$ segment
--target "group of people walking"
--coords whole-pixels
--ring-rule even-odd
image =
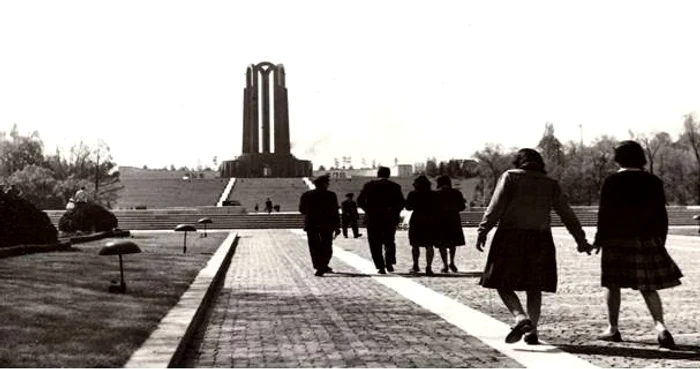
[[[556,212],[576,242],[578,252],[588,254],[602,251],[601,284],[606,290],[608,326],[598,339],[620,343],[622,335],[618,325],[622,287],[639,290],[651,314],[660,348],[675,349],[675,341],[664,323],[662,302],[657,291],[679,285],[682,273],[665,248],[668,226],[668,218],[662,180],[644,170],[646,159],[642,148],[636,141],[623,141],[614,150],[614,159],[621,169],[604,180],[599,208],[597,230],[593,244],[589,243],[583,230],[558,182],[547,176],[544,160],[536,150],[525,148],[518,151],[512,168],[501,175],[477,231],[476,249],[483,252],[490,231],[495,228],[480,285],[497,290],[501,299],[514,318],[514,324],[505,339],[508,344],[523,340],[528,344],[539,344],[538,331],[542,302],[542,292],[557,292],[556,252],[551,231],[550,211]],[[431,267],[435,247],[439,248],[444,266],[442,272],[457,271],[454,261],[456,247],[465,244],[460,215],[465,208],[465,201],[460,191],[452,188],[450,178],[445,176],[437,178],[437,190],[432,191],[430,180],[424,176],[417,177],[405,202],[399,185],[389,179],[389,168],[379,168],[378,179],[366,183],[358,197],[358,206],[365,210],[369,245],[375,266],[380,274],[393,271],[396,260],[395,232],[402,208],[413,211],[409,225],[409,241],[412,247],[413,265],[411,272],[418,273],[420,249],[425,247],[427,275],[433,274]],[[313,264],[318,277],[330,271],[328,264],[331,258],[333,237],[340,234],[337,197],[328,189],[329,177],[321,176],[314,181],[316,188],[302,195],[299,209],[305,216],[305,228]],[[515,291],[526,292],[526,310]]]

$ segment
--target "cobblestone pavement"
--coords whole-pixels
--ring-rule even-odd
[[[288,231],[241,231],[241,238],[222,289],[213,305],[207,322],[198,334],[200,339],[189,350],[181,366],[210,367],[521,367],[518,363],[366,276],[354,272],[337,260],[330,265],[340,273],[314,278],[305,239]]]
[[[242,238],[222,288],[196,341],[189,349],[183,366],[340,367],[517,367],[521,365],[363,274],[336,259],[331,264],[337,273],[313,278],[305,238],[286,230],[241,231]],[[664,303],[666,322],[681,350],[672,352],[659,350],[650,318],[639,292],[624,290],[620,324],[625,343],[611,343],[594,340],[606,324],[604,292],[600,285],[600,255],[576,254],[574,242],[564,229],[554,229],[559,275],[559,285],[557,294],[545,294],[540,330],[541,339],[600,367],[700,367],[700,306],[697,286],[700,281],[700,246],[693,237],[669,236],[669,251],[685,274],[682,286],[660,292]],[[488,251],[480,253],[474,249],[475,229],[465,229],[467,246],[458,248],[457,259],[458,273],[440,274],[434,277],[410,275],[411,257],[406,232],[397,232],[398,274],[509,324],[511,319],[495,292],[477,285]],[[366,237],[358,239],[337,239],[334,245],[370,260]],[[437,252],[432,270],[440,271],[441,263]],[[425,267],[421,254],[421,268]]]

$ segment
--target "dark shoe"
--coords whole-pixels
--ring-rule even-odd
[[[451,264],[450,263],[449,268],[451,271],[457,273],[455,272],[459,272],[458,271],[457,267],[453,264]]]
[[[533,328],[532,323],[529,319],[524,319],[519,322],[511,328],[511,332],[505,337],[505,342],[510,344],[515,343],[521,340],[522,336],[526,333],[530,332]]]
[[[358,234],[354,236],[354,238],[358,238],[362,236],[362,234]]]
[[[425,272],[426,276],[434,276],[434,273],[430,267],[427,267]]]
[[[387,265],[386,267],[386,271],[390,272],[394,272],[394,269],[392,265]]]
[[[449,271],[447,267],[445,267],[440,270],[442,274],[443,273],[448,273]]]
[[[620,334],[619,330],[611,333],[608,333],[598,336],[598,340],[606,341],[611,342],[622,342],[621,334]]]
[[[659,333],[657,338],[660,348],[664,348],[666,349],[673,350],[677,349],[677,347],[672,336],[669,331],[665,330],[660,333]]]
[[[378,270],[378,273],[381,274],[386,274],[386,270],[383,268],[382,268]]]
[[[320,277],[324,275],[324,271],[320,270],[318,270],[315,272],[315,276],[316,276]]]
[[[525,334],[523,337],[524,342],[529,345],[538,345],[540,344],[537,334],[533,333],[527,333],[529,334]]]
[[[324,274],[325,273],[333,273],[333,269],[329,267],[325,268]]]
[[[413,266],[409,271],[410,274],[415,274],[419,273],[420,270],[419,267],[415,266]]]

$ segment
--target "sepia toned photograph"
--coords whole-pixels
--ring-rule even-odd
[[[700,1],[409,0],[173,1],[0,0],[0,367],[359,368],[700,368],[700,51],[698,45]]]

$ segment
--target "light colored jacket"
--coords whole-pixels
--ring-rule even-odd
[[[500,177],[489,205],[479,226],[478,233],[486,235],[497,223],[499,228],[510,229],[549,231],[551,226],[551,211],[554,210],[558,215],[578,244],[586,243],[585,234],[580,224],[561,189],[559,183],[545,174],[537,171],[518,169],[512,169],[507,171]]]

